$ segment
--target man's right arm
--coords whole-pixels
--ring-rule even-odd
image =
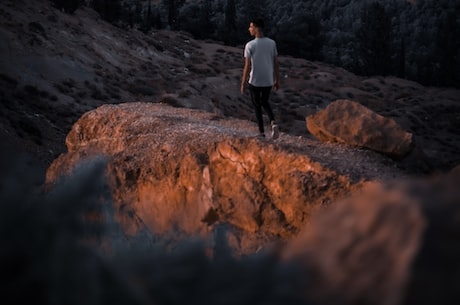
[[[276,55],[274,58],[274,83],[273,88],[275,91],[278,90],[279,86],[279,63],[278,58]]]

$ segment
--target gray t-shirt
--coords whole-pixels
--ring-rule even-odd
[[[244,58],[251,58],[251,68],[249,80],[249,84],[259,87],[264,87],[273,86],[274,82],[274,59],[278,54],[275,41],[266,37],[256,38],[247,43],[244,50]]]

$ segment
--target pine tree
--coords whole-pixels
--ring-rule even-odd
[[[115,22],[120,20],[121,14],[121,1],[119,0],[93,0],[91,4],[91,7],[97,12],[98,12],[103,19],[109,22]]]
[[[53,3],[55,7],[65,12],[65,13],[72,14],[82,5],[81,0],[52,0]]]
[[[356,68],[357,72],[366,75],[386,75],[390,72],[389,68],[391,65],[390,44],[391,38],[391,22],[389,17],[385,10],[384,6],[378,2],[372,2],[363,6],[360,17],[361,21],[360,27],[355,31],[356,43],[356,57],[360,59]]]
[[[228,44],[232,45],[236,43],[237,28],[236,25],[236,9],[235,0],[227,0],[225,11],[225,30],[223,34],[223,39],[226,44]]]

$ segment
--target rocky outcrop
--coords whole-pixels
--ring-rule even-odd
[[[67,138],[68,152],[55,160],[47,173],[48,183],[52,184],[85,160],[102,155],[107,159],[106,172],[118,219],[126,231],[133,233],[145,228],[167,240],[194,235],[213,236],[212,241],[226,239],[236,255],[252,253],[274,241],[283,241],[279,246],[271,248],[274,260],[269,264],[292,264],[305,287],[296,286],[296,290],[316,304],[353,304],[392,305],[428,303],[457,304],[459,297],[454,283],[458,283],[459,227],[459,206],[458,168],[448,176],[433,181],[392,179],[394,184],[381,183],[384,171],[376,161],[359,165],[379,171],[379,179],[362,183],[350,178],[359,172],[342,175],[323,165],[325,160],[336,162],[346,154],[337,150],[327,156],[319,143],[304,150],[284,139],[284,134],[275,142],[252,138],[257,131],[254,123],[218,117],[213,114],[155,104],[133,103],[103,106],[84,115],[74,126]],[[358,159],[344,158],[351,170]],[[314,161],[319,155],[325,155],[321,163]],[[354,158],[359,155],[360,151],[353,151]],[[221,252],[232,253],[227,247]],[[328,163],[337,169],[337,163]]]
[[[348,193],[353,184],[345,177],[312,161],[309,157],[272,142],[258,140],[251,136],[256,134],[255,123],[233,119],[228,120],[209,113],[157,104],[132,103],[116,105],[105,105],[84,115],[73,127],[66,140],[68,151],[53,162],[47,173],[47,180],[50,185],[83,161],[96,156],[105,156],[107,160],[107,174],[116,206],[118,219],[127,231],[134,233],[145,226],[153,232],[164,235],[172,232],[190,235],[206,235],[218,224],[227,224],[232,246],[243,251],[254,251],[266,241],[292,236],[302,228],[312,211]]]
[[[384,117],[374,112],[368,108],[356,102],[345,100],[338,100],[328,105],[325,109],[307,117],[306,121],[307,127],[311,134],[322,141],[326,141],[342,143],[353,146],[364,147],[390,156],[399,159],[403,158],[413,149],[413,138],[412,134],[407,132],[392,119]]]

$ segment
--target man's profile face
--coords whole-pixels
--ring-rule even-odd
[[[256,30],[257,27],[254,25],[255,24],[251,22],[249,25],[249,26],[248,30],[250,35],[253,36],[255,36]]]

